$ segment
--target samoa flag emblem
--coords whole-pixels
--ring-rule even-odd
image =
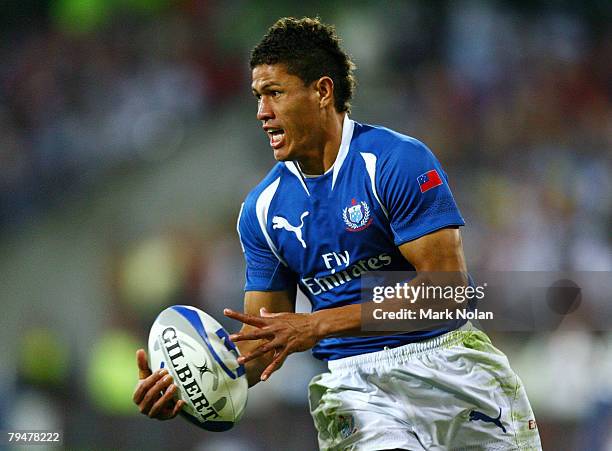
[[[433,169],[417,177],[417,181],[419,185],[421,193],[424,193],[429,190],[443,184],[443,182],[440,176],[437,171]]]

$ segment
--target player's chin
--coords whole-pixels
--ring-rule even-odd
[[[273,154],[276,161],[282,162],[291,160],[290,154],[291,153],[287,151],[287,147],[283,145],[283,147],[277,149],[273,149]]]

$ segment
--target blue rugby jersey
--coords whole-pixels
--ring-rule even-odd
[[[449,188],[446,175],[430,150],[420,141],[385,128],[356,123],[345,116],[340,148],[334,165],[324,175],[304,178],[293,161],[279,162],[249,194],[242,206],[238,221],[238,230],[246,262],[246,291],[271,291],[292,289],[296,283],[311,302],[313,311],[362,302],[360,276],[367,271],[415,271],[414,267],[401,255],[397,246],[448,226],[463,226],[464,222]],[[326,338],[313,347],[314,357],[330,360],[381,350],[386,346],[394,347],[439,335],[457,326],[454,322],[439,330],[380,336]]]

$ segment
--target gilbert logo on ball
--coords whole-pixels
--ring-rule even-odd
[[[246,406],[248,386],[244,366],[237,363],[239,352],[226,331],[214,318],[202,311],[190,306],[175,305],[159,313],[151,329],[148,344],[151,369],[167,368],[178,388],[177,397],[187,402],[182,411],[188,420],[205,429],[213,431],[224,431],[230,429],[241,417]]]

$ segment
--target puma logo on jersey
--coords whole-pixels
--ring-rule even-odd
[[[284,229],[295,234],[297,239],[301,244],[303,248],[307,247],[303,239],[302,234],[302,229],[304,225],[304,218],[310,214],[307,210],[301,214],[300,221],[301,221],[299,226],[294,226],[290,224],[286,218],[279,216],[274,216],[272,220],[273,224],[273,229]]]
[[[502,410],[500,406],[499,410],[499,414],[495,419],[481,412],[474,410],[471,411],[469,415],[469,421],[475,421],[479,420],[485,422],[494,424],[498,427],[502,429],[504,433],[506,433],[506,429],[500,421]]]

